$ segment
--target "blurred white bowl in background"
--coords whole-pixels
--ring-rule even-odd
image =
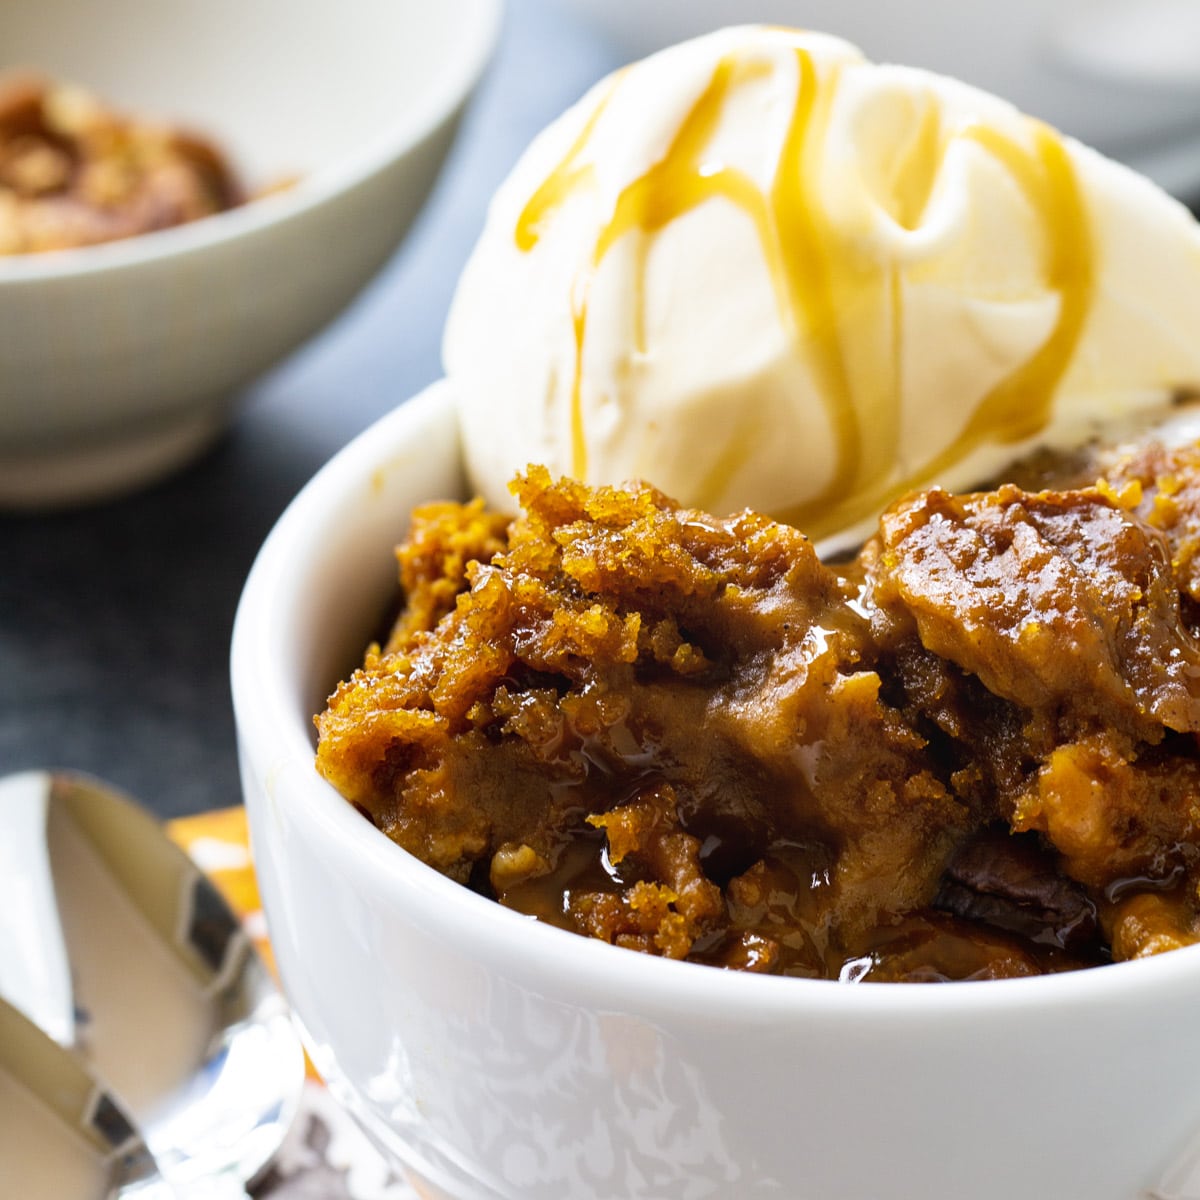
[[[558,0],[634,58],[721,25],[762,21],[836,33],[858,44],[872,60],[924,67],[985,88],[1113,157],[1129,163],[1184,199],[1200,199],[1200,4],[1193,0],[1013,0],[964,3],[959,0],[925,0],[917,6],[885,0],[600,0]]]
[[[309,0],[115,0],[89,6],[66,0],[6,0],[0,7],[0,69],[26,67],[88,88],[121,110],[196,128],[225,150],[251,190],[294,175],[295,186],[204,221],[119,242],[50,254],[0,257],[0,506],[84,502],[146,482],[191,458],[225,426],[239,388],[304,342],[342,310],[394,251],[433,185],[464,105],[490,57],[499,27],[501,0],[359,0],[350,8]]]

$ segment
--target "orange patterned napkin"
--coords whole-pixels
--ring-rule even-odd
[[[170,837],[197,862],[243,922],[257,949],[271,969],[275,969],[274,959],[266,935],[265,922],[249,849],[249,835],[245,809],[239,806],[177,819],[167,823],[166,829]]]

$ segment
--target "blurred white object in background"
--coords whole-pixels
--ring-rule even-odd
[[[428,194],[451,143],[459,115],[491,55],[499,25],[501,0],[358,0],[350,14],[316,0],[116,0],[89,6],[66,0],[4,0],[0,5],[0,70],[25,67],[89,89],[119,110],[201,130],[228,153],[250,190],[294,177],[295,184],[244,206],[183,226],[84,249],[0,257],[0,507],[88,501],[147,482],[192,458],[224,428],[241,387],[308,339],[343,309],[393,253]]]
[[[857,43],[870,59],[924,67],[982,87],[1144,173],[1186,200],[1200,198],[1200,4],[1193,0],[1008,0],[1004,3],[963,3],[958,0],[925,0],[919,5],[894,4],[884,0],[617,0],[559,0],[615,42],[630,57],[641,56],[676,41],[729,24],[756,21],[793,25],[837,34]]]

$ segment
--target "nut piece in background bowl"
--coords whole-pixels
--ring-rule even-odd
[[[0,255],[50,252],[113,241],[179,225],[229,209],[244,201],[243,188],[216,146],[193,133],[169,128],[108,110],[99,99],[68,83],[49,81],[29,73],[0,78]]]
[[[250,189],[292,176],[295,186],[190,224],[81,249],[0,257],[0,505],[12,507],[85,502],[148,482],[191,458],[224,428],[241,387],[303,343],[342,310],[394,251],[426,197],[451,143],[459,115],[488,60],[498,31],[499,0],[459,0],[437,5],[369,0],[350,22],[326,5],[272,0],[247,6],[230,0],[159,5],[140,0],[81,7],[64,0],[16,0],[0,8],[0,69],[34,67],[51,78],[79,82],[119,110],[204,130],[229,156]]]

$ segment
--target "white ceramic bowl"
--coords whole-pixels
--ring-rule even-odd
[[[518,1200],[700,1200],[1119,1200],[1200,1196],[1188,1151],[1200,1151],[1200,946],[1145,961],[1044,978],[944,985],[849,985],[747,975],[646,957],[537,924],[456,885],[398,849],[332,790],[315,772],[312,715],[376,630],[394,592],[393,545],[405,532],[409,508],[423,499],[460,496],[463,484],[452,398],[443,382],[390,414],[337,455],[296,498],[264,545],[247,582],[233,636],[232,679],[244,788],[263,899],[282,976],[318,1067],[371,1133],[433,1197]]]
[[[1190,0],[926,0],[916,7],[885,0],[658,0],[559,0],[560,4],[593,24],[629,55],[636,57],[722,25],[755,21],[793,25],[839,34],[858,44],[870,58],[928,68],[987,89],[1116,158],[1126,161],[1187,200],[1200,199],[1200,5]]]
[[[499,25],[500,0],[356,0],[350,9],[316,0],[110,0],[80,5],[73,0],[5,0],[0,6],[0,69],[25,65],[82,85],[127,111],[190,125],[208,134],[229,153],[251,189],[296,174],[295,187],[207,220],[130,240],[51,255],[0,257],[0,506],[87,500],[146,481],[191,457],[224,426],[238,389],[307,339],[344,308],[395,249],[427,195],[452,139],[458,115],[490,56]]]

